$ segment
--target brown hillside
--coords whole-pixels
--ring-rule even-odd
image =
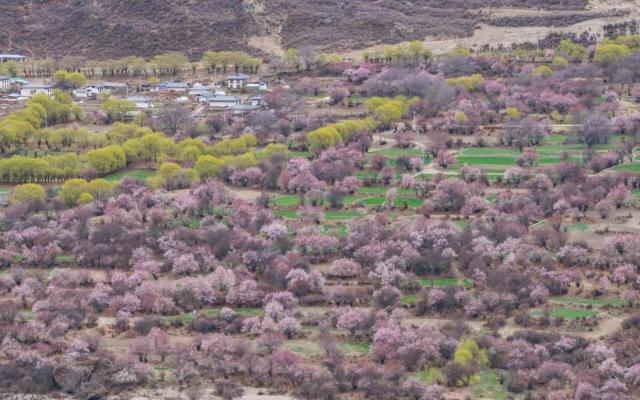
[[[14,0],[0,2],[0,51],[22,51],[33,56],[76,55],[100,59],[131,55],[150,56],[161,52],[175,50],[197,57],[205,50],[246,49],[249,43],[265,43],[257,39],[266,37],[285,48],[311,45],[334,49],[358,48],[379,43],[389,43],[420,38],[430,35],[470,36],[475,26],[488,18],[486,7],[523,7],[526,3],[548,9],[580,10],[586,6],[587,0],[418,0],[414,1],[398,0],[173,0]]]

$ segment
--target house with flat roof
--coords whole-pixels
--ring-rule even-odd
[[[140,109],[149,109],[153,107],[153,105],[150,98],[143,96],[132,96],[125,99],[127,100],[134,103],[137,108]]]
[[[25,62],[26,60],[26,56],[18,54],[0,54],[0,63],[5,63],[9,61],[21,62]]]
[[[21,88],[20,93],[22,98],[30,98],[37,94],[41,94],[52,95],[53,91],[54,85],[45,83],[39,83],[34,82],[23,85]]]
[[[95,97],[101,93],[109,93],[110,89],[105,85],[101,83],[95,83],[86,86],[82,88],[78,89],[73,92],[75,97],[80,98]]]
[[[249,97],[249,102],[252,106],[261,107],[264,103],[264,97],[260,95],[256,95]]]
[[[13,85],[17,85],[22,86],[28,84],[29,82],[28,80],[16,77],[12,78],[11,79],[11,84]]]
[[[241,105],[241,100],[239,97],[230,95],[224,95],[220,96],[212,96],[206,99],[206,100],[212,108],[218,108],[227,109],[237,105]]]
[[[188,92],[188,96],[196,98],[196,100],[202,97],[210,97],[213,95],[213,91],[211,87],[203,85],[196,83],[190,88]]]
[[[157,90],[160,91],[176,92],[185,93],[189,90],[190,85],[188,83],[184,82],[162,82],[157,86]]]
[[[227,87],[231,89],[242,89],[247,82],[250,76],[242,74],[238,74],[236,75],[232,75],[227,77]]]
[[[6,89],[10,87],[11,85],[11,77],[9,76],[4,75],[0,75],[0,90]]]

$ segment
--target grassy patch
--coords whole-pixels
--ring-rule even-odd
[[[271,204],[277,206],[298,206],[300,203],[300,197],[296,195],[284,195],[273,198],[271,201]]]
[[[420,149],[414,148],[408,148],[404,149],[398,148],[391,148],[387,149],[372,150],[368,153],[371,155],[382,155],[388,157],[397,157],[402,155],[417,156],[422,156],[424,152]]]
[[[25,320],[31,320],[35,319],[35,315],[33,311],[31,310],[24,310],[20,312],[19,311],[18,316],[21,318]]]
[[[129,177],[136,178],[144,182],[150,177],[154,175],[156,171],[150,170],[130,170],[128,171],[124,171],[105,176],[104,179],[110,181],[115,182],[119,182],[125,177]]]
[[[550,299],[550,302],[555,303],[569,304],[586,305],[596,306],[605,305],[609,305],[618,306],[625,305],[628,303],[626,301],[619,299],[592,299],[569,297],[555,297]]]
[[[342,342],[341,345],[343,351],[348,354],[368,354],[371,344],[367,342]]]
[[[564,135],[558,134],[553,134],[546,137],[545,140],[546,143],[552,143],[557,144],[562,143],[568,138]]]
[[[594,311],[590,310],[581,310],[562,307],[558,307],[554,308],[549,308],[549,317],[554,318],[558,317],[562,317],[566,319],[572,319],[594,317],[598,315],[598,313]],[[544,311],[540,309],[536,309],[531,312],[531,315],[535,317],[540,317],[544,315]]]
[[[495,400],[505,400],[509,397],[505,386],[499,382],[499,374],[497,370],[485,368],[480,371],[478,378],[479,378],[478,382],[470,387],[471,392],[475,398],[485,398]]]
[[[589,229],[589,225],[584,223],[575,223],[570,225],[566,228],[571,231],[579,231],[584,232],[588,230]]]
[[[357,189],[356,188],[356,193],[373,194],[385,194],[388,190],[388,188],[382,187],[361,187]]]
[[[300,340],[292,340],[284,342],[284,347],[293,352],[294,352],[306,355],[318,355],[322,354],[322,350],[318,346],[316,343],[310,341]]]
[[[59,264],[67,264],[75,262],[75,256],[73,255],[59,255],[55,257],[55,262]]]
[[[408,207],[413,208],[419,207],[423,204],[424,200],[423,199],[413,198],[397,198],[393,204],[397,207],[404,207],[406,203],[407,208]]]
[[[309,158],[314,154],[308,151],[290,151],[289,154],[291,158]]]
[[[406,305],[415,304],[417,301],[417,294],[404,294],[401,298],[401,303],[402,305]]]
[[[420,284],[424,287],[438,287],[455,286],[459,286],[467,288],[472,286],[472,282],[466,279],[464,280],[460,280],[453,278],[437,278],[433,279],[429,278],[420,278]]]
[[[357,211],[347,210],[337,210],[333,211],[325,211],[325,220],[336,220],[353,219],[360,218],[365,215]]]
[[[285,210],[276,210],[272,213],[277,217],[278,217],[290,219],[296,219],[300,218],[300,216],[297,211]]]
[[[324,224],[322,229],[325,234],[340,236],[346,236],[348,233],[348,228],[346,225],[342,224]]]
[[[440,372],[437,368],[430,368],[425,371],[419,371],[415,372],[416,378],[422,382],[428,384],[432,384],[437,383],[442,380]]]
[[[620,171],[640,171],[640,163],[633,163],[631,164],[623,164],[612,167],[611,170]]]
[[[461,229],[465,229],[468,225],[469,227],[470,222],[469,220],[461,219],[462,220],[458,220],[454,221],[455,225],[456,225]]]

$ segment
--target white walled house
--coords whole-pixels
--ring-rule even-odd
[[[11,61],[13,61],[21,63],[26,61],[26,56],[18,54],[0,54],[0,63],[5,63]]]
[[[103,84],[91,84],[80,89],[74,90],[74,96],[78,98],[82,98],[95,97],[101,93],[108,93],[111,91]]]
[[[21,87],[20,94],[21,98],[30,98],[37,94],[41,94],[52,95],[54,86],[52,84],[40,83],[29,83]]]
[[[189,89],[190,85],[188,83],[184,82],[164,82],[158,85],[158,90],[161,91],[175,92],[182,93],[186,93]]]
[[[128,97],[126,100],[133,102],[138,109],[149,109],[153,107],[153,105],[150,98],[142,96],[131,96],[133,97]]]
[[[242,89],[247,82],[249,78],[249,76],[243,74],[239,74],[237,75],[232,75],[228,77],[227,78],[227,87],[231,89]]]
[[[3,90],[9,88],[11,85],[11,77],[9,76],[0,75],[0,90]]]
[[[215,108],[230,108],[241,104],[241,99],[236,96],[232,96],[227,95],[223,96],[213,96],[208,98],[207,100],[209,103],[210,107]]]

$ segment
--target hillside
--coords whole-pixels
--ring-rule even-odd
[[[545,0],[541,1],[519,0],[348,0],[178,0],[170,2],[163,0],[112,1],[96,0],[17,0],[0,4],[0,51],[19,51],[35,57],[52,56],[80,56],[93,59],[117,58],[132,55],[148,57],[165,51],[180,51],[196,59],[206,50],[252,50],[267,54],[291,47],[315,46],[332,51],[358,49],[372,45],[433,37],[445,39],[470,37],[482,24],[497,27],[564,27],[586,21],[595,21],[613,15],[621,16],[620,7],[630,9],[624,1],[616,5],[618,12],[610,3],[592,0]]]
[[[580,15],[587,5],[587,0],[558,1],[485,0],[421,0],[413,1],[391,0],[313,0],[178,0],[169,2],[164,0],[111,1],[99,0],[17,0],[0,4],[0,51],[21,51],[33,56],[76,55],[98,59],[113,58],[131,55],[149,56],[165,51],[178,50],[197,58],[204,50],[245,49],[251,47],[267,52],[284,48],[309,45],[341,50],[422,38],[431,35],[450,37],[469,37],[479,23],[489,21],[492,10],[486,8],[522,7],[528,3],[549,10],[570,12],[547,19],[530,17],[522,21],[523,26],[538,23],[553,25],[576,22],[576,18],[589,18],[595,15]],[[499,18],[497,24],[521,23],[507,18]]]

